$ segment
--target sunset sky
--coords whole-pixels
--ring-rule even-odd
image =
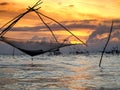
[[[120,5],[120,0],[42,0],[43,2],[43,4],[41,4],[41,9],[39,9],[40,12],[60,22],[64,25],[70,29],[75,30],[77,30],[72,33],[76,34],[81,37],[82,40],[85,41],[87,40],[89,35],[92,34],[92,33],[96,27],[96,25],[99,25],[101,20],[105,20],[109,22],[112,20],[120,20],[120,11],[119,13]],[[25,11],[28,6],[31,6],[39,0],[4,0],[0,0],[0,27],[6,23],[8,21],[14,17]],[[35,27],[39,21],[37,18],[33,18],[34,15],[33,14],[27,17],[26,16],[26,21],[23,23],[19,23],[22,25],[25,27],[25,26],[29,25],[29,27]],[[33,20],[37,22],[35,23],[33,25]]]
[[[52,16],[53,14],[55,15],[59,15],[55,18],[60,17],[62,18],[60,19],[71,20],[78,20],[82,19],[97,18],[97,19],[100,18],[120,18],[119,14],[120,14],[119,10],[120,6],[120,0],[42,0],[44,3],[41,5],[42,9],[41,7],[41,12],[45,12],[49,15]],[[6,0],[0,0],[0,11],[1,13],[5,12],[4,13],[2,16],[5,14],[6,15],[9,17],[10,17],[11,12],[14,16],[14,13],[18,13],[19,14],[22,10],[26,10],[24,9],[28,7],[26,6],[31,6],[37,1],[39,0],[10,0],[4,1]]]

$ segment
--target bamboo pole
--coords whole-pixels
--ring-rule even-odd
[[[106,42],[105,47],[103,49],[99,63],[99,67],[101,67],[101,64],[103,56],[105,52],[107,46],[110,40],[113,29],[113,20],[111,26],[110,30],[107,41]]]

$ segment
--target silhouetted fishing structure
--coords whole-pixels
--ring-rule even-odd
[[[52,18],[47,16],[48,15],[45,15],[38,11],[41,7],[38,6],[43,3],[41,0],[39,0],[36,4],[31,7],[29,6],[25,12],[17,16],[11,20],[1,27],[0,40],[12,46],[25,53],[31,56],[34,56],[42,54],[48,52],[54,51],[62,47],[73,45],[74,44],[69,43],[65,43],[65,40],[61,42],[58,40],[55,34],[51,28],[46,22],[47,21],[44,21],[43,17],[48,19],[51,20],[57,24],[65,30],[75,38],[81,42],[86,46],[87,46],[86,43],[85,43],[80,39],[64,26],[60,23]],[[44,42],[40,41],[42,42],[36,41],[36,42],[31,40],[27,41],[26,40],[22,40],[21,37],[19,39],[11,38],[5,36],[7,32],[9,32],[17,23],[22,18],[27,14],[31,12],[34,12],[39,18],[46,28],[48,28],[48,29],[51,33],[55,41],[56,42]]]

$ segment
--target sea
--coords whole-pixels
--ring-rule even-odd
[[[101,54],[92,54],[90,55],[81,54],[77,55],[41,55],[33,57],[32,57],[25,55],[14,55],[16,56],[8,55],[0,55],[0,90],[120,90],[120,55],[117,55],[105,54],[102,61],[101,68],[99,66],[98,67]]]

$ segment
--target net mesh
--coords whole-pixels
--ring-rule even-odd
[[[33,56],[45,53],[46,52],[51,52],[56,50],[60,48],[61,47],[68,46],[72,44],[65,44],[53,42],[49,42],[43,41],[42,42],[30,40],[29,41],[18,39],[16,39],[4,37],[1,39],[5,42],[18,49],[31,56]]]

